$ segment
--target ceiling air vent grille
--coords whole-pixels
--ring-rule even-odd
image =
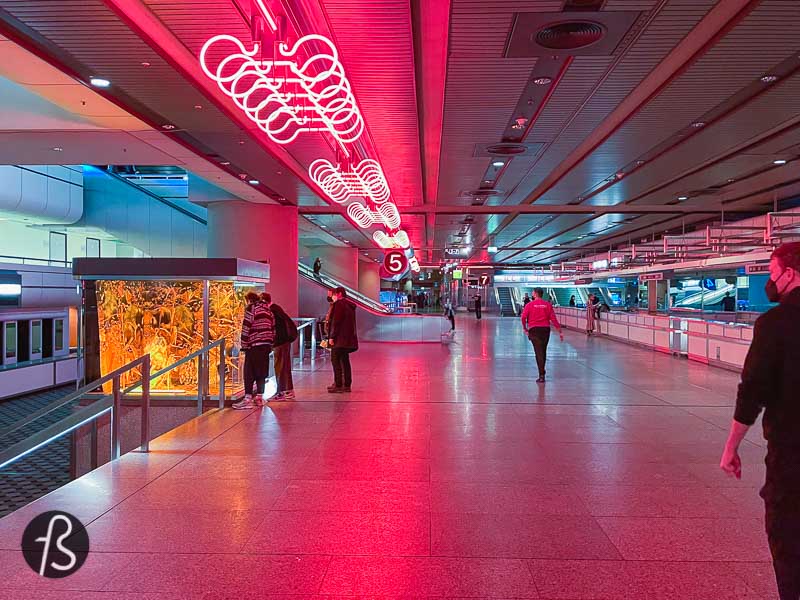
[[[604,36],[605,31],[603,26],[597,23],[585,21],[561,23],[545,27],[536,34],[536,43],[543,47],[555,50],[572,50],[586,47],[596,43]]]

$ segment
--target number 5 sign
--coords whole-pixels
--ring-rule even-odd
[[[388,274],[392,276],[400,275],[406,272],[408,268],[408,261],[403,251],[395,250],[386,253],[384,257],[383,267]]]

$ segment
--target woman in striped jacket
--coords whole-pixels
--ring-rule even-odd
[[[232,405],[234,409],[242,410],[251,409],[264,403],[263,397],[266,380],[269,376],[269,358],[275,334],[274,316],[267,303],[263,302],[257,293],[250,292],[246,295],[247,305],[244,316],[241,334],[241,348],[245,353],[244,375],[245,397],[239,402]],[[252,396],[254,383],[256,387],[256,395]]]

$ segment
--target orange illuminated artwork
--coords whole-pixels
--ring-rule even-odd
[[[101,372],[105,374],[148,352],[151,357],[151,372],[156,372],[174,363],[203,346],[203,318],[202,283],[197,281],[117,281],[97,281],[97,293],[100,345]],[[245,305],[244,294],[252,288],[234,286],[229,280],[209,283],[209,342],[226,338],[226,382],[230,384],[237,360],[229,353],[233,345],[237,344]],[[151,390],[158,393],[187,394],[197,391],[197,361],[189,361],[151,381]],[[218,389],[217,357],[214,349],[211,354],[210,389],[211,394]],[[138,371],[124,374],[121,383],[124,388],[138,381]]]

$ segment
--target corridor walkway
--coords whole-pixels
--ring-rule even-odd
[[[743,450],[744,480],[727,480],[716,465],[731,415],[738,375],[569,331],[563,344],[553,338],[546,386],[535,384],[533,353],[516,319],[462,317],[455,345],[365,344],[354,357],[354,392],[347,396],[328,396],[329,370],[301,374],[296,383],[298,401],[251,412],[214,412],[157,440],[151,455],[129,454],[0,521],[0,596],[7,599],[264,598],[273,595],[383,597],[433,596],[566,599],[726,599],[775,597],[757,490],[764,476],[763,447],[756,427]],[[71,512],[87,523],[93,550],[83,569],[67,579],[43,581],[25,565],[17,550],[22,530],[32,516],[52,507]]]

